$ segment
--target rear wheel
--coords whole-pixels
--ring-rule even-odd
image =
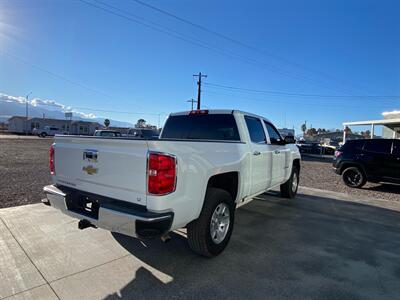
[[[187,228],[188,242],[191,249],[198,254],[209,257],[215,256],[221,253],[226,247],[229,241],[233,229],[235,206],[232,198],[229,193],[223,190],[215,188],[209,188],[207,191],[202,211],[198,219],[188,224]]]
[[[40,136],[44,138],[45,138],[47,134],[44,132],[42,132]]]
[[[364,173],[360,168],[356,167],[349,167],[344,170],[342,174],[342,178],[344,183],[348,186],[352,188],[361,188],[366,182],[366,177]]]
[[[280,186],[281,196],[285,198],[293,198],[296,196],[298,188],[299,182],[299,170],[297,166],[293,165],[292,169],[292,173],[289,179],[285,183]]]

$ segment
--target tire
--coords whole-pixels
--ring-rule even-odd
[[[230,239],[232,233],[234,222],[235,205],[232,198],[227,191],[216,188],[209,188],[206,193],[205,200],[199,218],[193,221],[187,225],[187,231],[188,243],[191,249],[197,254],[208,257],[213,257],[219,255],[226,247]]]
[[[48,135],[44,132],[43,132],[39,135],[44,138]]]
[[[292,172],[290,177],[285,183],[280,185],[280,187],[281,197],[290,199],[295,197],[297,194],[299,183],[299,169],[297,166],[293,165],[292,170]]]
[[[367,182],[366,177],[364,173],[360,168],[356,167],[347,167],[342,173],[342,179],[345,184],[349,187],[354,188],[361,188]]]

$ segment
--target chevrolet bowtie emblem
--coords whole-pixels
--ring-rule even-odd
[[[97,174],[98,170],[98,169],[93,167],[92,165],[87,165],[89,166],[82,167],[82,171],[83,171],[90,175]]]

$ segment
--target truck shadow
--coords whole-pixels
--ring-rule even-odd
[[[295,200],[284,200],[267,193],[237,211],[234,232],[227,248],[220,256],[209,260],[192,253],[187,244],[186,237],[179,232],[171,234],[172,239],[168,244],[157,240],[142,242],[126,236],[113,233],[114,238],[135,257],[145,264],[137,270],[135,278],[116,294],[111,295],[106,299],[135,298],[217,298],[326,298],[330,299],[345,298],[375,299],[384,297],[395,298],[400,294],[400,214],[396,211],[380,207],[316,196],[300,195]],[[146,265],[172,277],[172,281],[165,283],[159,280]]]

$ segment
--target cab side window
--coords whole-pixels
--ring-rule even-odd
[[[275,127],[271,124],[265,121],[264,122],[264,123],[268,132],[270,139],[271,144],[281,144],[282,140],[282,139],[279,133]]]
[[[388,139],[375,139],[373,140],[369,140],[365,142],[364,146],[364,150],[368,152],[383,154],[390,154],[391,152],[392,144],[392,140]]]
[[[265,133],[261,122],[258,118],[251,117],[249,116],[245,116],[245,119],[251,141],[254,143],[265,143],[266,139]]]

